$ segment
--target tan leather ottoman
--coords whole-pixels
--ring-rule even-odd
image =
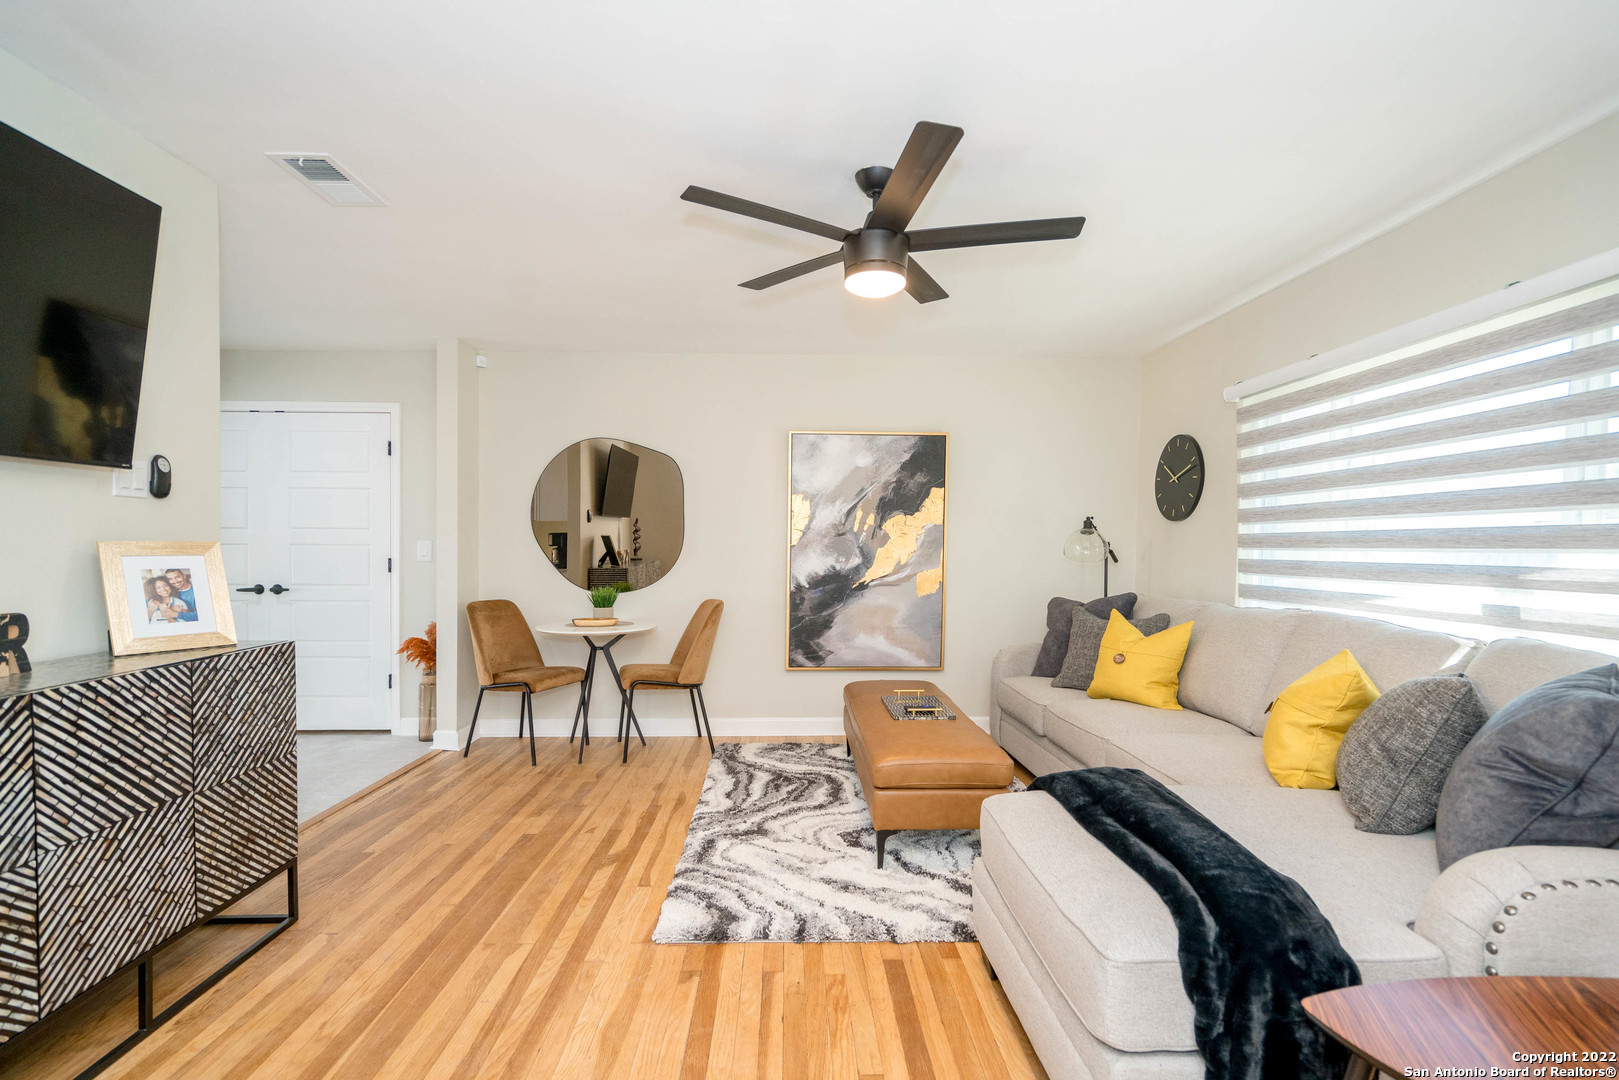
[[[895,831],[916,829],[978,829],[982,800],[1007,790],[1013,779],[1013,762],[1007,754],[934,684],[912,680],[869,680],[847,684],[844,693],[844,725],[847,746],[855,762],[876,832],[877,866],[883,865],[886,840]],[[893,720],[880,698],[901,689],[916,689],[939,698],[956,715],[956,719]]]

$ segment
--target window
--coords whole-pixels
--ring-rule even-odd
[[[1359,614],[1484,639],[1521,635],[1619,655],[1619,283],[1619,277],[1444,336],[1243,397],[1238,410],[1239,604],[1301,606]]]

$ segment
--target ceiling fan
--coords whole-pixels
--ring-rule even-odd
[[[856,184],[874,203],[861,228],[851,230],[697,186],[688,186],[681,199],[818,235],[841,243],[841,249],[741,283],[741,287],[760,291],[842,261],[846,290],[858,296],[881,299],[904,289],[923,304],[949,296],[910,255],[918,251],[1076,238],[1084,225],[1085,217],[1054,218],[906,231],[910,222],[962,136],[962,128],[923,121],[915,127],[895,167],[871,166],[855,172]]]

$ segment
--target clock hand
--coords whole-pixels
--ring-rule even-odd
[[[1167,465],[1161,462],[1160,464],[1166,473],[1169,473],[1169,477],[1172,483],[1177,480],[1177,474],[1171,473]]]
[[[1191,468],[1195,466],[1196,462],[1190,463],[1177,473],[1173,474],[1172,479],[1178,480],[1178,477],[1183,474]]]

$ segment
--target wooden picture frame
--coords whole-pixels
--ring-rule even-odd
[[[220,543],[216,542],[164,541],[102,541],[97,544],[109,624],[111,653],[116,656],[185,650],[238,643]]]

